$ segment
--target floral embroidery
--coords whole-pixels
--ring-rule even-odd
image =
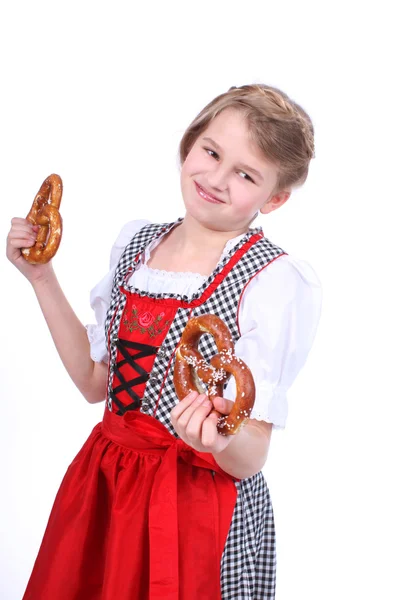
[[[160,323],[165,315],[164,311],[155,316],[150,311],[139,312],[136,305],[132,305],[131,316],[129,319],[126,315],[123,320],[123,323],[127,330],[131,332],[134,330],[139,330],[139,332],[143,334],[147,333],[151,337],[155,337],[160,334],[171,321],[167,319],[164,323]]]
[[[139,318],[139,323],[142,327],[146,328],[148,327],[154,322],[155,318],[151,313],[147,311],[148,312],[143,313]]]

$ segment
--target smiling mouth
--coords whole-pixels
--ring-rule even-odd
[[[196,189],[199,195],[204,199],[210,202],[219,204],[224,203],[223,201],[210,194],[196,182],[194,182],[195,184]]]

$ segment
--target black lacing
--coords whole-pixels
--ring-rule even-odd
[[[138,385],[147,382],[150,376],[143,367],[136,363],[137,359],[157,354],[159,346],[153,346],[130,341],[119,338],[115,343],[123,358],[114,364],[113,371],[121,383],[115,387],[111,389],[110,396],[118,408],[117,415],[123,415],[126,411],[140,408],[141,399],[133,388]],[[124,364],[129,364],[139,375],[130,380],[126,380],[121,373],[120,369]],[[117,397],[122,391],[126,391],[133,400],[129,405],[124,405]],[[137,351],[133,355],[132,350]]]

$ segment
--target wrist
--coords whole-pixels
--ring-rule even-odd
[[[259,431],[251,426],[246,426],[234,435],[231,443],[223,450],[217,453],[213,453],[214,458],[218,465],[226,472],[239,479],[244,479],[252,476],[261,471],[266,461],[269,443],[269,437]]]
[[[57,280],[55,273],[51,266],[47,271],[36,278],[30,281],[31,285],[35,292],[37,292],[46,287],[56,282]]]

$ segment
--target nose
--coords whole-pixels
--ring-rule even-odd
[[[215,190],[220,191],[226,191],[228,184],[228,169],[224,168],[221,163],[217,163],[212,170],[208,171],[207,176],[207,181],[209,186]]]

